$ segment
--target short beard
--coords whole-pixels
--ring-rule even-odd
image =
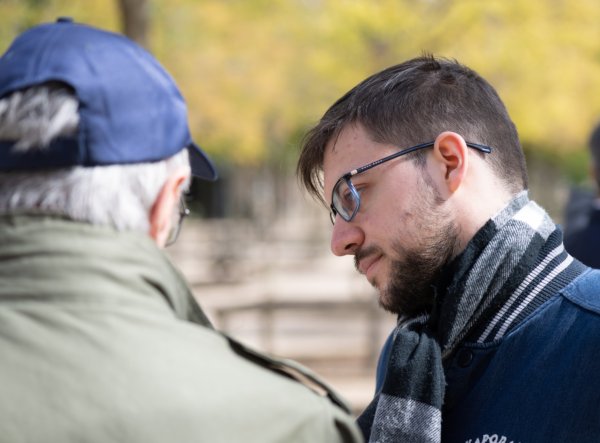
[[[379,300],[380,305],[386,310],[407,317],[414,317],[432,310],[435,296],[433,288],[433,284],[440,274],[442,270],[458,253],[460,230],[450,212],[441,207],[443,201],[429,181],[425,173],[421,185],[424,192],[422,201],[419,205],[418,211],[421,224],[420,229],[420,237],[417,245],[410,248],[403,247],[399,241],[395,241],[392,246],[397,255],[404,258],[391,262],[391,277],[387,287],[382,288]]]
[[[394,245],[394,250],[405,259],[393,261],[391,265],[391,279],[388,286],[381,291],[379,303],[385,310],[408,317],[414,317],[424,313],[430,312],[433,307],[434,299],[433,283],[438,277],[443,269],[455,256],[458,240],[458,228],[454,222],[450,221],[439,227],[437,232],[422,240],[421,246],[410,250],[403,249],[397,241]]]

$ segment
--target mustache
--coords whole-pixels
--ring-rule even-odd
[[[355,251],[354,259],[354,263],[356,270],[360,272],[359,269],[359,264],[362,259],[369,256],[374,254],[378,254],[383,255],[382,249],[375,245],[371,245],[371,246],[360,248]]]

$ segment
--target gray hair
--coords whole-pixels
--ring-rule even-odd
[[[177,154],[161,162],[94,167],[77,167],[45,171],[25,172],[0,172],[0,214],[21,213],[39,213],[56,215],[91,224],[111,226],[119,231],[132,230],[148,232],[150,212],[159,192],[171,173],[181,168],[190,168],[187,150],[183,149]],[[49,83],[16,92],[0,100],[0,140],[16,140],[15,149],[23,151],[46,148],[53,139],[63,136],[71,136],[76,133],[79,121],[78,102],[71,89],[64,84]]]

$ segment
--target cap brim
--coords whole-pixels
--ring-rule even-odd
[[[187,148],[189,153],[189,157],[192,175],[199,178],[210,181],[214,181],[219,177],[215,167],[205,153],[201,150],[199,146],[194,143],[190,143]]]

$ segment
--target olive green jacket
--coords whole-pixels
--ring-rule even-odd
[[[213,330],[181,277],[166,257],[145,234],[117,233],[110,229],[50,217],[22,216],[0,216],[0,442],[212,442],[360,442],[361,438],[353,421],[340,407],[291,378],[294,371],[283,364],[247,350]]]

